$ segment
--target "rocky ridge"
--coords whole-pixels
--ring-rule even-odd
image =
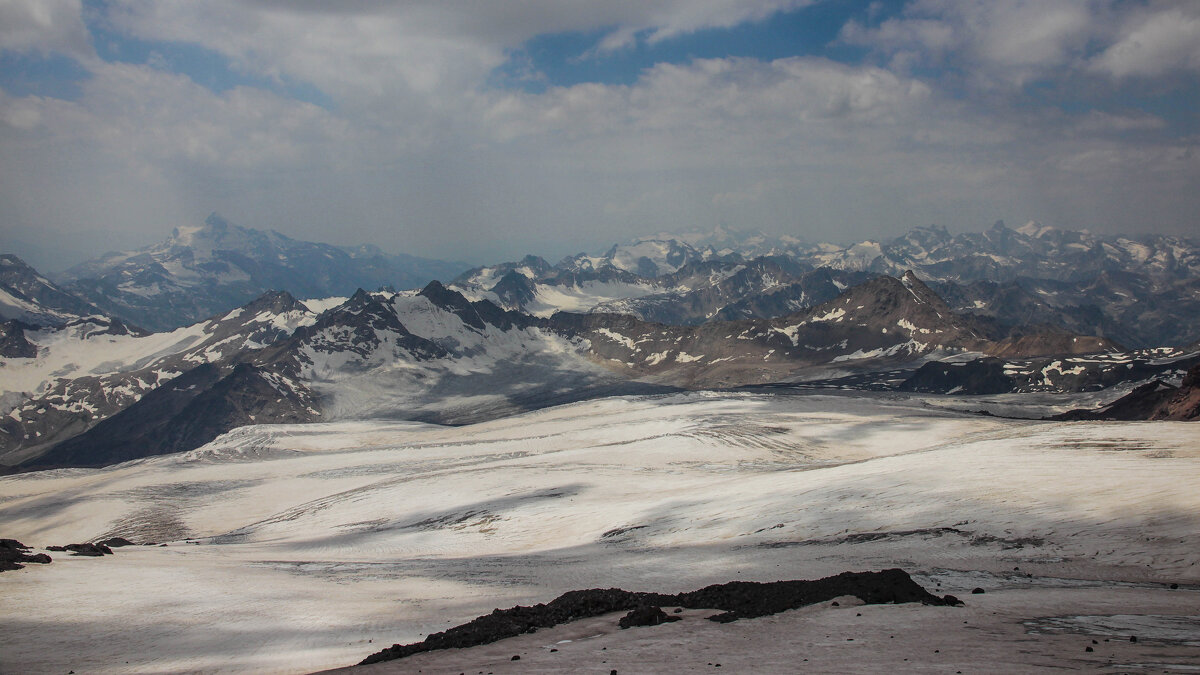
[[[709,586],[695,591],[676,594],[632,592],[614,588],[571,591],[546,604],[499,609],[465,624],[428,636],[423,642],[404,645],[397,644],[369,656],[358,665],[364,665],[397,659],[433,650],[463,648],[485,644],[584,618],[648,607],[674,606],[692,609],[722,610],[708,619],[721,623],[770,615],[848,595],[856,596],[866,604],[917,603],[932,605],[960,605],[960,601],[952,595],[938,597],[925,590],[900,568],[877,572],[848,572],[814,581],[734,582]]]

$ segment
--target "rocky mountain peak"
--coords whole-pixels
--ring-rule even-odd
[[[503,276],[490,290],[508,307],[522,307],[533,300],[536,296],[536,288],[533,280],[515,270],[511,270]]]
[[[483,300],[472,302],[460,293],[443,285],[435,279],[417,294],[427,299],[437,307],[456,314],[463,323],[479,331],[485,330],[489,324],[506,329],[514,324],[514,316],[520,317],[520,322],[525,323],[529,316],[507,312],[488,300]],[[523,278],[527,284],[528,279],[513,270],[508,274]],[[523,283],[514,278],[513,284]]]
[[[225,218],[215,211],[208,215],[203,223],[214,232],[223,232],[228,231],[230,224]]]
[[[310,312],[309,308],[286,291],[278,290],[268,290],[243,308],[247,312],[256,313],[265,311],[274,314],[282,314],[288,312]]]
[[[451,311],[461,311],[470,309],[470,303],[461,293],[447,288],[437,280],[432,280],[417,294],[430,300],[435,305]]]

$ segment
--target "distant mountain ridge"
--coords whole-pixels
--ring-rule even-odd
[[[1156,235],[1138,237],[1100,236],[1030,223],[1012,230],[999,221],[986,231],[953,234],[941,227],[919,227],[898,238],[883,242],[867,241],[847,246],[802,243],[798,240],[720,229],[711,236],[695,233],[639,239],[597,255],[572,255],[554,265],[531,255],[519,262],[476,268],[461,275],[451,284],[468,296],[547,316],[555,311],[618,312],[667,323],[692,325],[714,320],[779,316],[828,300],[845,287],[879,275],[901,276],[910,269],[927,281],[958,310],[1010,325],[1046,324],[1139,347],[1185,344],[1200,335],[1200,244],[1184,238]]]
[[[900,276],[911,269],[957,310],[1011,326],[1043,324],[1140,348],[1186,344],[1200,335],[1200,245],[1186,238],[1152,235],[1137,237],[1099,236],[1029,223],[1012,230],[999,221],[987,231],[952,234],[943,227],[918,227],[895,239],[838,246],[718,227],[713,231],[643,237],[595,255],[579,253],[552,264],[536,256],[461,272],[461,265],[383,252],[375,246],[340,247],[293,240],[281,234],[236,226],[213,214],[201,227],[179,228],[163,243],[135,251],[105,255],[59,275],[58,309],[42,310],[16,293],[8,304],[0,294],[0,311],[57,323],[89,313],[104,313],[153,330],[171,329],[241,306],[269,288],[285,289],[299,297],[349,296],[357,288],[422,288],[430,279],[453,280],[448,284],[472,300],[487,299],[502,307],[548,317],[556,311],[623,313],[671,325],[696,325],[707,321],[778,317],[829,300],[845,288],[879,275]]]
[[[71,292],[106,311],[152,330],[169,330],[242,305],[270,289],[285,289],[298,297],[346,296],[359,287],[420,287],[433,278],[450,278],[461,272],[465,265],[404,255],[390,255],[373,246],[341,247],[296,240],[276,232],[244,228],[213,214],[200,226],[176,228],[170,237],[158,244],[133,251],[108,254],[73,267],[59,276]]]

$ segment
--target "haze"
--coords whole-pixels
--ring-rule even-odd
[[[998,218],[1104,232],[1194,234],[1199,181],[1200,4],[1189,2],[1015,2],[920,0],[901,2],[770,0],[473,3],[360,1],[356,2],[1,0],[0,16],[0,246],[51,272],[105,250],[143,246],[217,211],[239,224],[342,245],[368,241],[391,251],[478,262],[597,249],[642,234],[726,225],[833,242],[894,235],[933,222],[956,231],[982,229]]]

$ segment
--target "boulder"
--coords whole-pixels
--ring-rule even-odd
[[[669,622],[679,621],[681,617],[675,616],[670,616],[663,612],[661,608],[656,606],[641,606],[630,611],[623,617],[619,620],[618,624],[621,629],[626,629],[635,626],[654,626]]]

